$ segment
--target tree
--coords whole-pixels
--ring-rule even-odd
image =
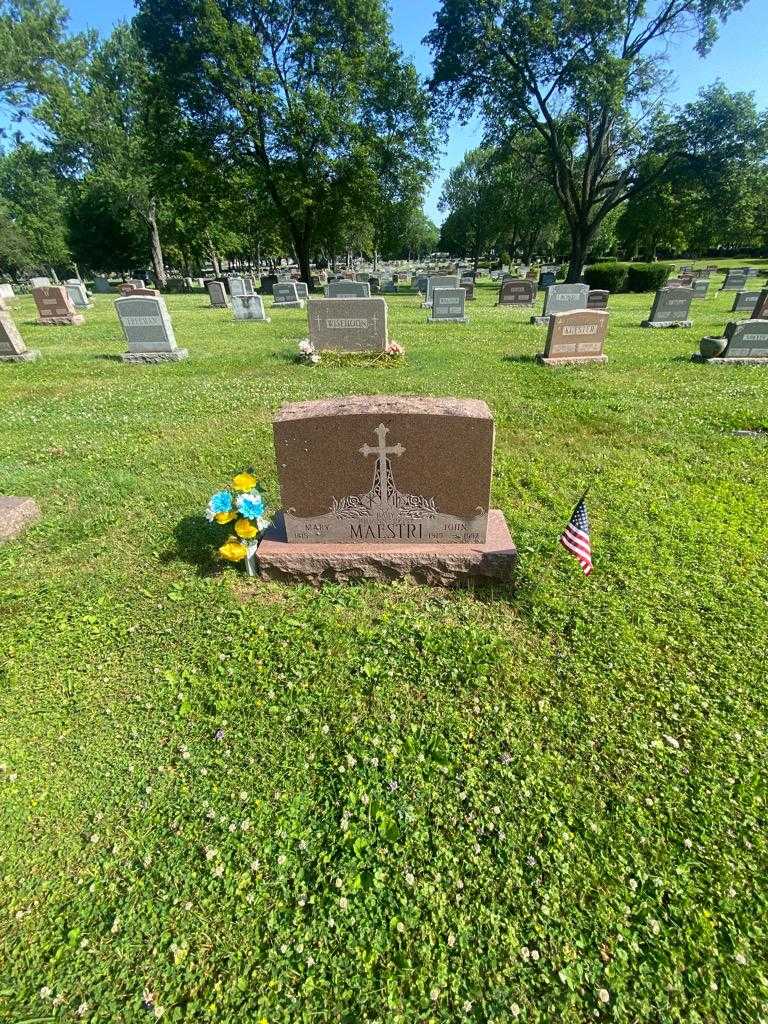
[[[67,37],[66,32],[68,17],[65,8],[56,0],[0,0],[0,106],[17,121],[27,115],[36,102],[49,92],[52,83],[68,75],[80,65],[86,54],[90,36],[82,35]]]
[[[498,163],[494,162],[492,149],[487,148],[477,148],[466,153],[464,158],[449,174],[444,184],[438,207],[441,211],[449,211],[448,233],[443,232],[444,244],[451,243],[448,250],[473,256],[475,270],[477,270],[482,252],[503,232],[504,189],[506,184]]]
[[[163,288],[167,281],[159,227],[163,172],[157,150],[157,136],[153,124],[154,111],[144,54],[132,27],[120,23],[108,39],[95,49],[87,66],[74,81],[61,80],[50,88],[46,97],[35,110],[35,116],[48,130],[46,142],[63,172],[104,194],[110,194],[123,216],[139,217],[143,223],[156,281]]]
[[[71,263],[67,234],[68,188],[55,174],[49,156],[27,143],[23,143],[0,159],[0,190],[10,221],[5,228],[7,244],[15,255],[8,268],[16,271],[55,267],[65,270]]]
[[[578,281],[589,246],[607,215],[654,181],[677,155],[672,151],[650,177],[643,177],[641,156],[654,151],[659,142],[652,114],[659,108],[658,92],[666,80],[662,45],[687,32],[695,34],[697,52],[705,55],[716,37],[717,23],[744,5],[745,0],[601,0],[581,0],[577,5],[560,0],[442,0],[435,26],[426,39],[434,54],[433,92],[457,104],[464,115],[483,102],[490,136],[503,140],[523,127],[537,131],[546,148],[550,179],[569,226],[571,248],[568,281]]]
[[[166,101],[208,141],[220,166],[228,171],[237,168],[249,179],[251,191],[267,194],[296,254],[303,280],[310,282],[309,265],[325,210],[341,208],[340,198],[352,193],[367,167],[427,157],[430,151],[429,102],[412,67],[392,44],[390,26],[382,0],[234,0],[140,0],[136,23]]]

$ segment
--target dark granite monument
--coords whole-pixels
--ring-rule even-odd
[[[679,327],[688,328],[692,326],[692,322],[689,318],[690,306],[694,294],[692,288],[665,286],[657,291],[649,317],[641,326],[647,328],[666,328]]]
[[[768,365],[768,319],[759,320],[750,319],[740,322],[732,322],[727,325],[724,337],[708,336],[701,339],[700,351],[692,356],[692,361],[719,364]]]
[[[499,293],[497,305],[511,305],[530,306],[535,302],[537,290],[535,281],[526,279],[506,280],[501,286]]]
[[[483,401],[389,396],[360,396],[287,404],[275,417],[274,434],[283,512],[260,544],[249,570],[263,577],[316,583],[361,578],[391,579],[409,574],[430,583],[448,585],[476,576],[511,581],[517,555],[502,513],[489,508],[494,432],[491,412]]]

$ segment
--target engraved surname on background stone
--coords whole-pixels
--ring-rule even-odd
[[[576,335],[587,335],[596,334],[598,331],[598,324],[589,324],[587,325],[581,325],[563,326],[563,336]]]
[[[350,318],[346,319],[326,319],[326,329],[357,329],[364,330],[368,328],[368,319],[355,319]]]
[[[577,346],[577,351],[581,353],[599,353],[601,350],[601,346],[599,342],[589,342],[587,343],[582,343]]]
[[[754,342],[763,342],[768,341],[768,335],[762,334],[744,334],[741,336],[743,341]]]
[[[138,316],[132,317],[123,317],[122,319],[124,324],[129,327],[152,326],[162,326],[162,320],[160,317]]]

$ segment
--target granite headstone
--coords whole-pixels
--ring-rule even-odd
[[[131,295],[116,299],[115,306],[128,346],[128,351],[121,356],[124,363],[151,363],[182,360],[187,358],[188,351],[177,347],[172,324],[162,297],[135,296]]]
[[[588,309],[551,314],[544,354],[537,355],[537,360],[545,365],[553,366],[565,363],[608,362],[603,350],[609,317],[607,312],[596,309]]]
[[[689,318],[690,308],[694,293],[692,288],[676,287],[665,286],[657,291],[649,317],[641,326],[657,328],[674,327],[691,327],[692,322]]]

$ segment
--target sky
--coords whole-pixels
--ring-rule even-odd
[[[768,15],[768,0],[750,0],[743,10],[732,16],[720,32],[720,38],[706,59],[699,58],[688,41],[682,40],[675,45],[673,65],[677,83],[669,95],[670,103],[683,103],[693,99],[701,88],[720,78],[731,91],[754,91],[759,108],[768,108],[768,63],[765,59],[765,23],[761,20]],[[420,42],[433,25],[434,13],[439,6],[439,0],[389,0],[395,40],[425,78],[431,73],[430,53]],[[437,206],[443,182],[448,171],[459,162],[467,151],[480,144],[482,133],[481,124],[476,120],[465,126],[454,122],[444,142],[438,170],[428,192],[425,208],[426,214],[438,224],[443,219]],[[93,28],[106,35],[117,20],[132,18],[134,11],[131,0],[63,0],[70,10],[72,31]]]

